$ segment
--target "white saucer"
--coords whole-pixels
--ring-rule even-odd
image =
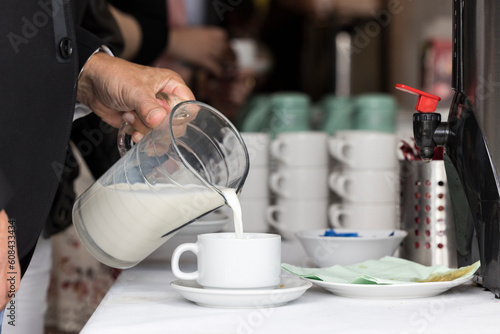
[[[452,288],[468,282],[473,279],[468,277],[456,279],[452,281],[438,282],[429,282],[387,285],[367,284],[358,284],[338,283],[328,282],[311,279],[303,278],[305,280],[323,288],[331,292],[336,295],[345,297],[371,299],[404,299],[430,297],[438,295]]]
[[[220,214],[213,214],[213,213],[209,215],[191,223],[184,227],[179,230],[174,237],[177,236],[195,236],[199,234],[209,233],[213,233],[221,231],[229,221],[229,219],[226,215]]]
[[[261,308],[281,306],[300,297],[306,290],[312,286],[312,283],[296,278],[282,277],[280,286],[273,289],[218,289],[204,288],[193,280],[178,280],[171,282],[171,286],[180,293],[186,299],[192,301],[201,306],[220,308]]]

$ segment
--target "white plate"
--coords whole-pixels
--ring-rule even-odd
[[[201,306],[221,308],[260,308],[281,306],[300,297],[306,290],[312,286],[312,283],[296,278],[289,278],[282,277],[280,286],[273,289],[218,289],[204,288],[195,281],[189,280],[176,280],[171,283],[172,288],[180,292],[185,299],[192,301]]]
[[[197,220],[182,228],[177,232],[175,236],[190,236],[207,233],[213,233],[221,231],[229,221],[229,219],[226,215],[220,214],[210,214]]]
[[[430,297],[438,295],[452,288],[468,282],[473,278],[459,278],[453,281],[441,282],[429,282],[387,285],[365,284],[358,284],[338,283],[328,282],[304,278],[304,280],[308,281],[329,291],[336,295],[345,297],[371,299],[404,299]]]

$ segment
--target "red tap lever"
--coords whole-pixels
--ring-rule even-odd
[[[395,84],[396,89],[412,94],[418,95],[418,100],[415,109],[420,112],[425,113],[431,113],[435,111],[437,104],[441,99],[440,97],[436,96],[403,84]]]

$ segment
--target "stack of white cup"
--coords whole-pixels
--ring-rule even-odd
[[[241,134],[249,153],[250,166],[248,175],[241,193],[239,197],[242,213],[245,232],[267,232],[269,228],[266,219],[267,210],[270,203],[269,189],[268,185],[269,171],[269,151],[270,137],[268,133],[246,132],[242,132]]]
[[[299,132],[287,132],[279,133],[271,143],[270,149],[274,167],[269,180],[269,184],[274,200],[274,205],[269,207],[267,216],[268,222],[274,228],[286,239],[295,239],[295,233],[302,230],[322,228],[328,228],[327,212],[328,208],[328,182],[329,164],[327,144],[328,136],[326,132],[312,131],[303,131]]]
[[[330,226],[351,229],[394,229],[398,227],[398,217],[397,210],[399,191],[399,173],[397,153],[397,139],[395,134],[381,132],[357,130],[337,131],[329,140],[329,150],[331,155],[337,162],[336,167],[332,172],[329,179],[330,188],[338,195],[340,201],[331,205],[329,209]]]

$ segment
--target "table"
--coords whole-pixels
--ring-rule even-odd
[[[166,259],[153,258],[123,272],[109,291],[83,329],[80,334],[113,333],[127,334],[166,333],[186,334],[203,333],[232,333],[236,334],[265,333],[402,333],[500,333],[499,323],[500,303],[491,292],[485,291],[471,283],[454,288],[441,295],[429,298],[394,300],[359,299],[339,297],[321,288],[313,286],[300,298],[281,307],[261,309],[222,309],[202,307],[186,300],[168,284],[175,279]],[[282,261],[298,265],[306,265],[310,263],[297,241],[284,241],[282,249]],[[194,259],[187,259],[184,265],[195,268]]]

